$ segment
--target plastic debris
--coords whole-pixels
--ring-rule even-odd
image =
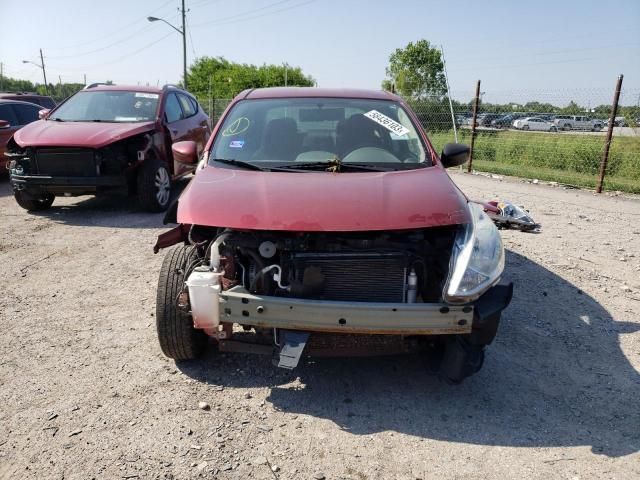
[[[536,223],[525,208],[506,201],[493,200],[483,204],[486,213],[494,222],[498,228],[512,228],[527,232],[539,232],[542,224]]]

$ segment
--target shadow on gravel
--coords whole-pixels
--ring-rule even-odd
[[[9,182],[9,176],[3,172],[1,172],[0,175],[0,198],[9,196],[13,196],[13,192],[11,186]],[[0,167],[0,168],[4,168],[5,167]]]
[[[29,215],[45,217],[57,223],[79,226],[90,226],[124,228],[171,228],[161,224],[165,213],[150,213],[142,210],[135,196],[115,195],[109,196],[86,196],[73,198],[74,204],[61,205],[61,201],[64,197],[56,198],[52,207],[48,210],[41,212],[33,212]],[[177,198],[189,182],[189,178],[178,180],[172,187],[171,203]]]
[[[621,350],[618,336],[639,330],[637,324],[616,322],[604,308],[570,283],[541,266],[513,252],[507,252],[507,276],[516,286],[513,302],[506,311],[496,341],[488,349],[484,369],[458,386],[447,386],[428,374],[421,359],[414,356],[375,358],[322,359],[310,360],[293,372],[274,369],[268,357],[211,353],[199,362],[178,365],[182,372],[199,381],[231,387],[272,387],[268,399],[277,410],[328,419],[344,430],[360,436],[388,430],[430,439],[485,445],[528,447],[591,446],[593,453],[616,457],[640,451],[640,412],[637,407],[640,396],[640,378]]]

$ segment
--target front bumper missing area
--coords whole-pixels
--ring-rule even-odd
[[[262,296],[251,294],[242,287],[234,287],[220,293],[221,310],[220,321],[258,327],[321,332],[408,335],[424,335],[467,334],[471,333],[475,307],[471,305],[455,306],[437,303],[389,303],[329,301]]]

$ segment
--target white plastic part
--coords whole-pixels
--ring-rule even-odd
[[[210,263],[211,269],[215,272],[220,272],[220,253],[219,248],[230,235],[232,233],[228,232],[229,233],[223,233],[217,237],[215,241],[211,244],[210,251],[211,249],[210,258]]]
[[[189,293],[189,300],[193,319],[194,327],[201,329],[217,329],[220,322],[219,311],[219,296],[221,289],[220,282],[220,278],[223,272],[213,272],[207,267],[197,267],[189,276],[186,283]]]
[[[415,303],[417,298],[417,288],[418,278],[416,273],[414,269],[411,269],[407,279],[407,303]]]

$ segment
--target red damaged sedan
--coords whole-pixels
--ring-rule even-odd
[[[497,229],[478,204],[470,202],[451,180],[444,168],[464,163],[469,155],[467,146],[449,143],[438,157],[411,109],[401,98],[386,92],[300,88],[276,88],[245,91],[233,101],[218,124],[204,152],[195,177],[164,219],[179,226],[159,236],[156,249],[170,247],[160,272],[157,300],[157,329],[162,352],[179,361],[200,356],[211,337],[220,351],[266,353],[282,368],[295,368],[302,356],[379,354],[423,352],[435,359],[440,377],[455,384],[481,369],[485,347],[494,339],[502,312],[511,301],[512,285],[500,281],[504,266],[504,249]],[[195,160],[198,151],[191,141],[173,145],[174,156],[187,163]]]

